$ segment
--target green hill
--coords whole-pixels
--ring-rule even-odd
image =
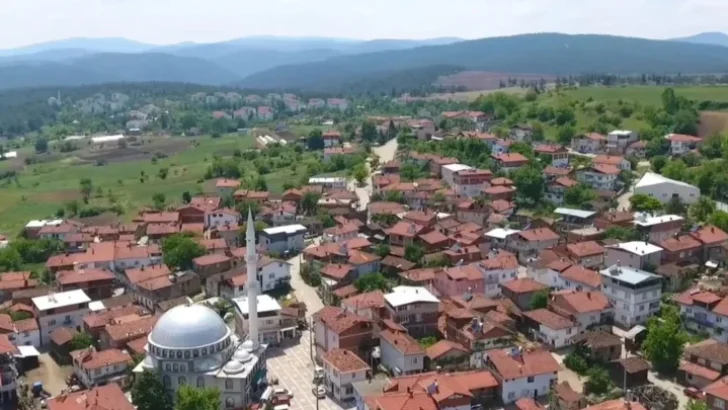
[[[240,84],[247,88],[292,88],[326,90],[337,90],[344,84],[361,81],[371,76],[382,76],[386,73],[442,65],[459,66],[469,70],[478,70],[519,74],[537,74],[566,75],[592,72],[620,74],[653,73],[711,73],[728,72],[728,49],[714,45],[598,35],[571,35],[546,33],[482,39],[449,44],[337,57],[320,62],[282,66],[248,76]]]

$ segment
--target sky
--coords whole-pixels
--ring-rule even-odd
[[[92,0],[0,0],[0,49],[74,37],[122,37],[154,44],[170,44],[188,41],[203,43],[256,35],[329,37],[362,39],[385,38],[418,38],[449,37],[478,38],[538,32],[592,33],[654,38],[674,38],[706,31],[728,32],[728,0],[422,0]]]

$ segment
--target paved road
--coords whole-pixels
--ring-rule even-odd
[[[323,303],[316,292],[316,289],[310,286],[303,281],[300,275],[300,270],[302,258],[302,254],[288,260],[291,265],[291,286],[298,301],[304,302],[307,307],[307,311],[306,315],[309,317],[314,313],[324,307]],[[319,241],[317,237],[309,247],[317,245]]]
[[[633,194],[634,189],[634,185],[633,185],[621,195],[617,199],[618,204],[617,209],[619,211],[628,211],[631,206],[629,201]]]
[[[354,181],[350,181],[349,185],[349,189],[354,190],[359,198],[359,210],[362,210],[366,209],[370,201],[370,196],[372,192],[372,183],[371,178],[367,178],[366,185],[360,186]],[[392,139],[385,144],[378,147],[373,147],[372,152],[378,156],[380,164],[394,159],[398,146],[396,139]],[[370,174],[371,172],[371,168],[369,168]]]
[[[317,409],[315,397],[312,390],[313,386],[312,382],[314,370],[314,365],[310,355],[311,349],[310,342],[311,332],[303,331],[299,342],[287,347],[277,348],[271,348],[268,352],[267,364],[270,377],[279,378],[279,387],[287,388],[294,394],[290,408],[298,410],[313,410]],[[337,403],[328,397],[319,401],[318,410],[339,410],[354,407],[354,403]]]

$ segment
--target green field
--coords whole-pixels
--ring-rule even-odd
[[[14,235],[28,220],[50,217],[69,200],[81,200],[79,181],[83,178],[91,178],[95,189],[99,186],[104,195],[97,197],[93,193],[90,205],[109,206],[108,194],[109,190],[126,212],[121,218],[129,221],[140,207],[151,205],[152,195],[159,192],[165,195],[169,204],[180,203],[182,192],[210,192],[211,184],[200,183],[214,156],[230,157],[235,149],[245,150],[254,147],[253,136],[228,135],[217,139],[206,137],[197,138],[198,145],[189,147],[166,158],[160,159],[153,165],[151,155],[126,161],[115,162],[110,159],[107,165],[99,166],[93,164],[77,165],[78,159],[72,155],[82,155],[76,151],[61,159],[22,167],[17,180],[4,179],[0,187],[0,233]],[[281,192],[285,181],[297,181],[301,177],[288,168],[279,168],[264,176],[271,192]],[[168,139],[189,146],[191,139],[181,137]],[[160,168],[169,168],[167,179],[161,179],[158,174]],[[149,178],[143,183],[139,181],[142,170]],[[152,142],[146,151],[157,152]],[[2,168],[6,169],[11,166],[5,161]]]
[[[563,94],[579,100],[587,100],[590,96],[593,100],[602,101],[611,101],[622,100],[638,102],[643,104],[656,105],[661,104],[661,95],[666,86],[632,86],[598,87],[584,87],[563,91]],[[672,86],[677,95],[685,96],[686,98],[699,101],[707,100],[718,101],[728,101],[728,86]]]

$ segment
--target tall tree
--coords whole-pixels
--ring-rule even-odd
[[[690,217],[699,222],[705,222],[715,210],[716,206],[715,202],[706,196],[700,196],[697,201],[690,206],[689,211]]]
[[[419,263],[425,254],[425,249],[421,246],[411,242],[405,246],[404,259],[415,263]]]
[[[318,202],[320,198],[320,195],[312,191],[304,192],[301,202],[301,207],[304,213],[309,215],[313,215],[317,213],[318,206]]]
[[[153,193],[152,200],[154,209],[158,211],[162,211],[164,209],[166,202],[166,197],[163,193],[159,192],[158,192],[154,194]]]
[[[93,191],[93,184],[90,178],[82,178],[79,183],[80,189],[84,203],[86,203],[87,205],[90,196]]]
[[[189,385],[184,385],[179,387],[177,391],[174,410],[218,410],[220,406],[220,391],[216,388],[195,388]]]
[[[367,292],[377,290],[388,291],[388,284],[385,278],[381,273],[377,272],[373,272],[363,275],[354,282],[355,288],[360,292]]]
[[[682,327],[677,309],[673,306],[665,306],[660,317],[653,317],[649,320],[647,337],[644,342],[642,347],[647,359],[652,363],[654,368],[661,372],[671,373],[677,370],[678,365],[683,352],[683,348],[688,339]]]
[[[205,254],[205,248],[190,237],[179,234],[166,237],[162,242],[162,247],[164,263],[172,269],[180,269],[184,270],[191,269],[193,265],[192,260]]]
[[[166,390],[158,373],[152,370],[146,370],[136,376],[136,379],[131,391],[132,401],[138,410],[173,410],[174,408],[171,397],[167,394]]]
[[[517,170],[514,175],[514,183],[517,189],[518,198],[527,205],[535,205],[540,202],[544,192],[545,184],[542,172],[536,167],[532,165],[527,166]]]
[[[361,131],[362,135],[361,137],[363,141],[369,142],[373,142],[377,140],[378,134],[376,127],[374,123],[370,121],[364,121],[362,125]]]
[[[653,197],[643,194],[634,194],[629,200],[633,211],[642,212],[655,212],[662,209],[662,205],[659,200]]]
[[[308,148],[311,150],[320,150],[324,148],[324,143],[322,131],[319,129],[313,129],[309,134],[307,141]]]

